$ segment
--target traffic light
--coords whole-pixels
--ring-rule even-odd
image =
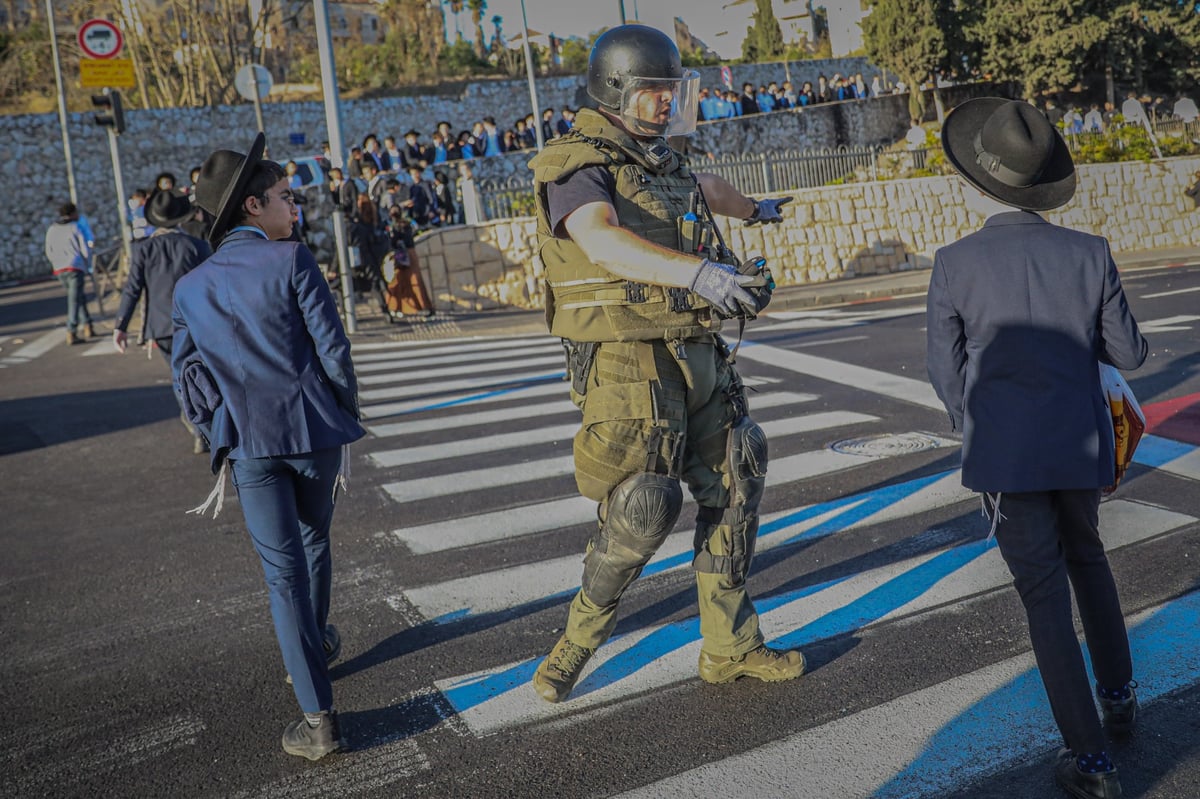
[[[94,113],[94,122],[98,125],[112,127],[116,134],[122,133],[126,128],[123,112],[121,97],[119,91],[113,91],[98,95],[92,95],[91,100],[94,106],[105,111]]]

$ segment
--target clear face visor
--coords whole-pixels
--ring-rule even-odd
[[[630,77],[624,80],[619,116],[628,130],[636,135],[657,136],[689,135],[695,131],[699,104],[700,74],[694,70],[685,70],[682,77],[677,79]]]

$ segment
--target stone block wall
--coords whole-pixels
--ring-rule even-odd
[[[48,272],[42,252],[45,229],[69,195],[57,114],[0,116],[0,171],[9,186],[0,196],[0,280],[38,276]],[[251,104],[230,106],[126,111],[128,130],[118,139],[126,192],[149,187],[157,173],[170,170],[182,181],[214,149],[225,147],[245,151],[257,126]],[[460,93],[353,100],[342,102],[342,124],[348,147],[369,132],[400,135],[410,127],[429,132],[441,118],[450,121],[456,130],[469,128],[471,123],[490,114],[504,127],[530,111],[526,80],[474,80]],[[119,233],[119,214],[125,200],[116,198],[106,131],[93,123],[91,112],[70,114],[68,124],[81,209],[89,216],[98,237],[105,240]],[[328,139],[323,104],[314,102],[266,103],[262,106],[270,156],[279,159],[319,154],[320,141]],[[782,82],[789,70],[794,80],[814,80],[817,73],[872,74],[873,70],[862,57],[816,61],[733,66],[734,84]],[[536,81],[540,107],[577,107],[587,99],[583,76],[545,77]],[[491,159],[499,163],[480,168],[486,173],[512,174],[522,167],[527,156]],[[701,68],[703,85],[712,86],[719,82],[719,67]],[[303,144],[289,144],[292,135],[303,135]]]
[[[784,210],[785,221],[779,225],[746,227],[736,220],[721,220],[729,247],[743,256],[765,255],[778,284],[785,286],[930,267],[937,249],[978,229],[983,220],[963,206],[963,182],[954,177],[930,178],[854,184],[802,191]],[[1107,237],[1115,252],[1196,245],[1200,240],[1200,212],[1183,193],[1200,164],[1200,158],[1188,157],[1158,161],[1080,166],[1077,194],[1066,208],[1045,214],[1049,221]],[[421,237],[417,245],[439,309],[542,308],[541,263],[533,254],[536,229],[532,218],[495,221],[475,228],[452,228]]]

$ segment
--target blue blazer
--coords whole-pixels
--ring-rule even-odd
[[[927,301],[927,366],[931,383],[948,410],[953,429],[963,433],[962,482],[966,488],[987,492],[1020,492],[1101,488],[1112,484],[1114,477],[1113,433],[1110,416],[1101,395],[1097,365],[1098,360],[1128,371],[1142,365],[1149,349],[1131,313],[1106,239],[1052,225],[1034,213],[1017,211],[991,216],[982,229],[936,252]]]
[[[303,454],[346,444],[365,435],[358,421],[357,386],[349,345],[331,292],[311,252],[302,243],[269,241],[251,231],[235,231],[225,238],[212,257],[180,279],[174,291],[172,367],[176,393],[182,396],[181,374],[187,362],[199,359],[209,371],[223,399],[205,433],[210,442],[214,472],[224,457],[234,459]]]

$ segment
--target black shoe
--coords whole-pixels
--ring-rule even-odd
[[[1137,686],[1137,682],[1130,682],[1127,686],[1131,695],[1125,699],[1113,700],[1098,696],[1104,725],[1112,736],[1123,736],[1131,733],[1135,725],[1139,705],[1135,690]]]
[[[327,666],[332,664],[337,660],[340,655],[341,649],[341,642],[340,635],[336,627],[331,624],[327,624],[323,639],[323,645],[325,653]],[[289,686],[293,684],[292,676],[289,673],[286,677],[286,682]]]
[[[341,748],[340,729],[336,713],[332,711],[324,711],[319,714],[319,723],[317,727],[311,727],[305,716],[289,724],[282,737],[282,749],[289,754],[299,756],[315,761]]]
[[[1064,749],[1059,752],[1059,758],[1055,770],[1056,782],[1071,795],[1080,799],[1122,799],[1123,791],[1115,768],[1110,771],[1095,773],[1086,773],[1079,770],[1075,754],[1070,750]]]

